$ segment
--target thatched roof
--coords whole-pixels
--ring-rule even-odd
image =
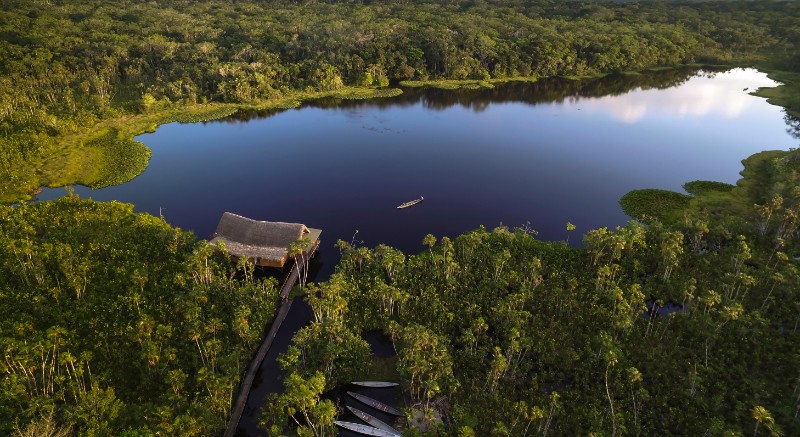
[[[221,240],[230,254],[239,257],[247,257],[271,261],[282,265],[287,258],[289,246],[310,232],[305,225],[293,223],[258,221],[227,212],[225,212],[218,225],[215,233],[209,241],[213,244]]]

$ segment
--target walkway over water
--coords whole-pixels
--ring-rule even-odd
[[[295,264],[282,286],[279,294],[281,303],[270,329],[250,364],[241,384],[240,388],[224,437],[233,437],[235,434],[247,403],[248,398],[256,374],[260,367],[292,305],[292,300],[288,298],[289,293],[299,279],[299,275],[304,267],[302,264]],[[321,241],[317,239],[312,247],[308,252],[309,257],[313,256],[316,252]]]

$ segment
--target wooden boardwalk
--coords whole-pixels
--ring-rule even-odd
[[[303,266],[301,264],[300,269],[293,267],[289,275],[282,286],[279,294],[281,303],[268,333],[262,342],[256,354],[250,364],[240,386],[240,390],[236,399],[224,437],[234,437],[246,405],[255,375],[260,367],[292,305],[292,300],[287,298],[289,293],[296,283],[299,277],[299,273]],[[310,255],[312,258],[319,246],[319,239],[310,251]]]

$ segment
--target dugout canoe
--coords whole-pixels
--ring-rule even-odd
[[[334,421],[334,424],[342,428],[362,434],[367,435],[381,437],[397,437],[399,434],[392,433],[387,431],[370,426],[357,423],[340,421]]]
[[[405,202],[396,207],[398,208],[396,209],[402,209],[410,207],[419,203],[423,201],[424,197],[421,196],[419,199],[416,199],[411,201]]]
[[[346,406],[352,413],[367,424],[379,429],[381,429],[391,433],[398,437],[401,435],[395,428],[371,415],[356,408],[350,406]]]
[[[352,384],[364,387],[375,388],[385,388],[398,386],[399,384],[394,382],[378,381],[353,381]]]
[[[374,399],[354,392],[348,391],[347,393],[354,398],[360,402],[377,410],[382,411],[386,413],[398,416],[404,416],[404,413],[397,409],[384,403]]]

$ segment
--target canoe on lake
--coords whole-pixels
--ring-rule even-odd
[[[375,388],[379,388],[394,387],[400,385],[394,382],[376,381],[353,381],[352,384],[365,387]]]
[[[405,202],[396,207],[398,208],[396,209],[401,209],[409,207],[417,204],[423,201],[424,197],[421,196],[419,199],[416,199],[411,201]]]
[[[350,411],[360,419],[368,424],[372,426],[386,431],[392,433],[397,436],[400,436],[400,432],[391,426],[384,422],[360,410],[350,406],[346,406]]]
[[[397,409],[384,403],[374,399],[354,392],[348,391],[347,393],[354,398],[359,401],[373,408],[393,415],[400,416],[404,416],[404,413]]]
[[[348,430],[367,435],[382,437],[396,437],[400,434],[390,432],[367,425],[350,422],[338,421],[334,421],[334,424]]]

